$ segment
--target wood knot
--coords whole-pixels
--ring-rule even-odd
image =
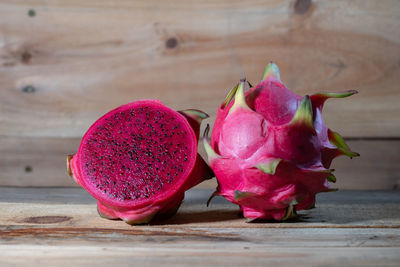
[[[36,11],[33,9],[29,9],[28,11],[28,15],[29,17],[33,17],[36,16]]]
[[[22,53],[21,58],[22,62],[26,64],[29,63],[32,57],[32,54],[30,52],[26,51]]]
[[[24,93],[34,93],[36,90],[37,89],[33,86],[31,85],[27,85],[25,86],[20,90]]]
[[[166,42],[165,45],[165,46],[170,49],[172,49],[176,47],[178,43],[178,40],[174,37],[169,38]]]
[[[294,6],[294,11],[296,14],[303,15],[303,14],[307,13],[310,8],[312,4],[312,0],[296,0]]]
[[[32,166],[28,165],[26,166],[25,167],[25,172],[29,173],[32,172],[33,169]]]
[[[25,223],[44,224],[48,224],[59,223],[71,220],[72,218],[73,217],[63,216],[37,216],[33,217],[28,217],[22,220],[21,222]]]

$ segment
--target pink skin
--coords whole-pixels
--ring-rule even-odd
[[[121,219],[130,224],[147,223],[156,215],[170,214],[177,210],[184,197],[184,192],[204,180],[212,177],[212,172],[197,152],[198,133],[201,120],[200,116],[207,116],[203,113],[195,110],[184,111],[180,113],[167,107],[157,100],[142,100],[127,104],[109,112],[95,122],[89,129],[83,138],[78,151],[69,162],[69,168],[75,181],[83,187],[94,197],[98,200],[98,210],[101,216],[110,219]],[[173,146],[181,152],[174,154],[173,162],[174,166],[181,164],[182,171],[177,172],[177,176],[170,182],[159,182],[158,189],[145,197],[128,197],[134,193],[138,196],[151,188],[152,184],[139,182],[149,178],[128,172],[123,176],[119,176],[120,169],[112,167],[123,164],[123,169],[134,170],[143,173],[143,168],[137,169],[145,155],[141,155],[134,161],[125,160],[127,152],[118,152],[120,157],[115,159],[110,157],[111,164],[109,168],[115,168],[110,171],[93,169],[94,175],[89,175],[90,171],[87,166],[88,162],[96,161],[95,154],[106,158],[110,152],[109,145],[103,149],[98,149],[92,144],[96,138],[95,145],[103,141],[100,128],[117,135],[111,140],[125,140],[129,143],[125,147],[135,147],[136,151],[145,151],[149,149],[155,153],[159,153],[155,145],[146,147],[141,144],[147,140],[142,138],[137,142],[124,139],[140,132],[140,128],[144,128],[150,125],[156,126],[163,122],[167,127],[180,126],[175,134],[182,133],[182,143]],[[134,121],[144,115],[143,109],[148,110],[154,120],[159,119],[158,123],[144,122],[143,127],[136,128],[131,123],[129,127],[122,126]],[[99,180],[104,173],[110,176],[109,180],[104,180],[107,184],[104,189],[99,189]],[[164,160],[151,164],[159,170],[157,174],[163,175]],[[133,183],[139,192],[135,193],[125,186]],[[165,142],[173,144],[174,140],[164,136]],[[131,194],[125,199],[121,199],[120,194]],[[133,111],[137,112],[138,116],[130,115]],[[154,134],[163,134],[160,129]],[[168,178],[164,176],[159,178],[164,181]],[[162,139],[158,139],[158,144],[162,145]],[[160,111],[162,115],[153,115]],[[174,121],[169,124],[167,118]],[[126,135],[119,131],[126,130]],[[186,150],[180,150],[183,145]],[[122,121],[115,121],[114,117]],[[165,160],[166,165],[170,162]],[[98,164],[90,166],[100,166]]]
[[[346,154],[355,157],[359,154],[350,151],[346,145],[341,144],[342,140],[327,128],[322,119],[322,110],[325,100],[331,97],[344,97],[356,93],[355,91],[335,94],[318,94],[303,98],[290,91],[281,83],[277,66],[271,62],[267,67],[264,79],[260,84],[244,93],[244,100],[240,98],[239,90],[244,90],[245,83],[236,91],[235,98],[222,104],[219,108],[211,137],[211,146],[209,150],[209,163],[217,178],[219,184],[215,195],[222,195],[230,201],[240,206],[244,216],[249,219],[269,219],[282,220],[287,219],[294,215],[296,210],[308,209],[314,207],[316,193],[331,191],[327,179],[333,179],[329,168],[333,158]],[[268,169],[263,171],[257,167],[264,162],[268,167],[274,159],[278,160],[277,166],[272,171]],[[240,101],[241,105],[236,105],[235,101]]]
[[[257,151],[260,146],[265,142],[265,137],[266,133],[263,126],[264,120],[262,116],[251,111],[244,110],[243,112],[236,112],[230,115],[228,120],[225,121],[221,128],[220,143],[218,147],[221,154],[244,159],[248,158]],[[248,129],[254,129],[249,132]]]

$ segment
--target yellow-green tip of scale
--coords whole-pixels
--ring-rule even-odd
[[[350,90],[342,92],[328,93],[318,93],[312,96],[316,96],[326,98],[343,98],[348,97],[350,96],[358,93],[358,91],[354,90]]]
[[[215,159],[221,158],[220,157],[214,150],[211,146],[208,139],[208,135],[210,127],[208,123],[207,126],[204,132],[202,140],[207,156],[209,164]]]
[[[266,67],[264,72],[262,80],[270,79],[272,78],[280,81],[280,71],[278,67],[275,63],[271,62],[270,61]]]
[[[267,162],[261,163],[256,165],[255,167],[263,172],[267,174],[275,174],[276,169],[279,164],[281,161],[281,159],[276,158],[272,158]]]
[[[234,98],[234,103],[230,110],[229,109],[229,114],[230,114],[234,111],[240,108],[245,109],[250,109],[247,104],[246,102],[245,95],[245,91],[244,93],[246,83],[246,79],[242,79],[239,84],[236,90]]]
[[[209,115],[204,112],[201,111],[196,109],[185,109],[187,110],[183,110],[179,111],[180,113],[192,118],[198,122],[200,124],[202,120],[203,120],[209,117]]]
[[[297,217],[297,215],[294,205],[289,205],[287,208],[286,212],[283,218],[280,219],[280,221],[283,221]]]
[[[330,142],[334,145],[345,155],[346,155],[351,158],[355,157],[360,156],[360,154],[356,152],[351,151],[349,147],[345,142],[344,140],[338,133],[331,130],[328,130],[328,137]]]
[[[229,104],[236,93],[237,90],[239,86],[239,84],[238,84],[230,90],[223,103],[222,102],[222,107],[224,108]]]
[[[313,115],[312,104],[309,96],[307,95],[305,96],[304,96],[300,103],[300,104],[292,120],[292,123],[295,123],[302,122],[311,127],[312,128],[314,128],[313,123]]]
[[[234,199],[235,201],[239,201],[249,197],[255,196],[257,194],[250,192],[248,192],[236,190],[234,192]]]

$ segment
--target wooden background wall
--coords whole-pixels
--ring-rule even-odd
[[[65,173],[65,156],[77,150],[81,136],[96,118],[114,107],[136,99],[157,98],[175,109],[192,108],[202,109],[212,115],[208,122],[214,121],[217,107],[229,89],[244,75],[255,84],[260,80],[266,62],[273,60],[280,66],[283,80],[287,86],[299,94],[357,89],[359,94],[348,99],[329,101],[324,117],[328,125],[345,136],[353,150],[361,153],[361,157],[350,160],[342,157],[335,162],[339,188],[356,189],[397,189],[400,185],[400,0],[319,1],[265,0],[194,1],[180,0],[157,1],[151,0],[132,1],[116,0],[62,0],[42,1],[0,0],[0,185],[19,186],[70,186],[74,184]],[[202,186],[215,186],[214,181]]]

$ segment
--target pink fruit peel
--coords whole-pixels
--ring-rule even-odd
[[[208,138],[208,126],[204,134],[203,141],[208,157],[208,161],[218,180],[218,188],[212,196],[220,195],[240,206],[244,216],[250,221],[257,219],[266,219],[285,220],[296,216],[296,211],[307,209],[314,207],[316,193],[332,191],[329,182],[335,183],[336,179],[330,166],[333,159],[338,156],[345,155],[356,158],[359,154],[351,151],[339,134],[327,128],[322,119],[322,110],[325,101],[330,98],[342,98],[358,93],[353,90],[340,93],[322,93],[301,97],[288,90],[280,80],[280,73],[277,65],[271,62],[267,66],[262,81],[256,86],[246,91],[248,83],[244,79],[230,91],[224,102],[219,107],[210,142]]]

